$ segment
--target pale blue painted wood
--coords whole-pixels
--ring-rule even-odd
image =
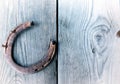
[[[120,45],[120,39],[116,35],[117,31],[120,30],[120,4],[119,0],[59,0],[59,9],[58,7],[59,13],[59,39],[58,37],[59,41],[58,62],[58,84],[119,84],[120,82],[119,77],[120,79],[120,48],[119,43]]]
[[[27,30],[20,34],[16,40],[14,50],[14,57],[17,62],[18,63],[22,65],[27,66],[37,62],[38,61],[45,55],[48,49],[49,45],[50,39],[52,39],[56,40],[56,0],[0,0],[0,45],[4,44],[7,38],[7,37],[11,31],[12,30],[18,25],[27,21],[35,21],[35,26],[28,30]],[[6,61],[4,57],[4,50],[1,46],[0,49],[0,84],[56,84],[56,63],[55,58],[53,61],[48,67],[41,71],[35,74],[24,75],[19,73],[18,73],[9,66]]]

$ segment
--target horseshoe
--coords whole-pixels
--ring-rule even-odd
[[[30,66],[25,67],[21,66],[14,61],[12,55],[12,48],[14,41],[15,38],[18,34],[19,33],[24,30],[31,27],[33,24],[33,22],[28,22],[24,23],[18,26],[10,33],[8,37],[5,45],[3,45],[1,46],[5,48],[5,56],[7,60],[7,62],[11,65],[12,65],[13,68],[19,72],[24,73],[34,73],[39,71],[46,67],[51,61],[53,58],[55,53],[56,47],[56,42],[54,41],[50,41],[50,43],[48,51],[46,56],[37,63]]]

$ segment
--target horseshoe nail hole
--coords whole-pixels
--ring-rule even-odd
[[[38,69],[35,69],[35,71],[38,71]]]
[[[12,33],[16,33],[16,30],[13,30]]]
[[[42,65],[42,69],[44,66],[45,65]]]
[[[116,35],[118,36],[116,37],[120,37],[120,30],[119,30]]]
[[[52,59],[50,58],[47,60],[50,61]]]

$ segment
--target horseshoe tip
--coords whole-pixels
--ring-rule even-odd
[[[31,20],[31,26],[35,25],[34,24],[33,20],[32,22]]]
[[[52,43],[54,46],[56,43],[56,41],[53,40]]]
[[[34,24],[34,22],[32,20],[31,22],[27,22],[24,24],[26,28],[29,27],[33,26]]]

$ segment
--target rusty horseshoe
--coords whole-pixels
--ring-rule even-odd
[[[18,26],[10,33],[8,37],[5,45],[3,45],[1,46],[5,48],[5,56],[7,60],[7,62],[11,65],[12,65],[13,68],[18,71],[22,73],[34,73],[39,71],[46,67],[51,61],[53,58],[55,53],[56,47],[56,42],[54,41],[50,41],[50,43],[48,51],[46,56],[37,63],[30,66],[24,67],[16,63],[13,59],[12,55],[12,51],[13,43],[15,38],[18,34],[19,33],[24,30],[31,27],[33,24],[33,22],[26,22]]]

